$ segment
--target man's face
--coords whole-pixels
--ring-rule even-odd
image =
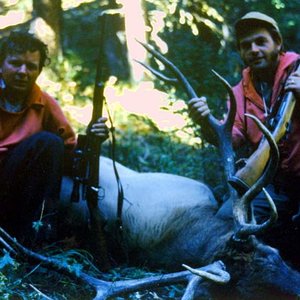
[[[21,96],[27,96],[30,92],[36,80],[40,73],[40,53],[41,52],[37,51],[32,52],[28,51],[21,54],[8,54],[0,67],[0,72],[8,90]]]
[[[246,34],[241,37],[239,41],[240,53],[241,57],[245,64],[251,68],[255,72],[266,71],[274,69],[277,65],[279,59],[279,55],[281,47],[281,42],[275,42],[272,37],[268,30],[264,28],[257,28],[250,31]]]

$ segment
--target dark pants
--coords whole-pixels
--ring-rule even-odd
[[[273,184],[269,184],[266,189],[270,195],[274,202],[276,206],[278,214],[278,220],[275,227],[281,226],[286,223],[292,222],[292,217],[297,213],[298,207],[298,200],[294,194],[283,188],[277,187]],[[259,224],[269,218],[270,214],[270,208],[267,200],[265,195],[262,191],[253,201],[254,213]]]
[[[278,220],[271,229],[261,236],[262,240],[266,243],[278,249],[283,258],[291,262],[295,267],[300,268],[300,255],[299,257],[300,246],[299,242],[300,236],[300,219],[298,213],[299,213],[300,191],[299,183],[292,184],[293,180],[292,179],[286,183],[288,184],[271,184],[267,186],[267,190],[271,196],[276,206],[278,214]],[[260,193],[253,202],[254,213],[259,224],[267,219],[271,213],[264,193]]]
[[[9,153],[1,163],[0,168],[0,225],[10,232],[10,234],[17,237],[23,241],[34,240],[33,236],[37,231],[32,229],[33,222],[42,221],[41,232],[49,232],[50,235],[55,233],[55,222],[59,197],[63,166],[64,146],[63,141],[60,137],[48,132],[40,132],[24,140],[13,149]]]

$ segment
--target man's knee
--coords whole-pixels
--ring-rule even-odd
[[[48,165],[52,167],[50,168],[54,168],[60,166],[63,164],[64,152],[64,143],[61,137],[49,132],[40,132],[31,137],[28,142],[27,147],[29,147],[28,151],[33,154],[33,158],[32,163],[36,163],[41,164],[46,170]]]
[[[40,149],[42,148],[50,151],[56,153],[63,153],[64,149],[64,143],[62,138],[50,132],[43,131],[41,132],[36,134],[31,137],[32,141],[32,143],[37,145]]]

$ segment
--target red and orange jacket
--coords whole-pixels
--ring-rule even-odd
[[[8,112],[0,107],[0,161],[4,158],[5,154],[16,145],[28,137],[41,131],[48,131],[56,134],[64,139],[65,148],[70,150],[74,148],[76,144],[76,137],[74,132],[62,111],[57,101],[39,88],[36,84],[29,96],[26,107],[20,112]],[[2,92],[0,88],[0,97]]]
[[[261,140],[262,134],[252,119],[245,117],[245,113],[256,115],[263,122],[266,120],[264,106],[262,97],[257,92],[251,79],[250,68],[243,69],[242,79],[233,89],[233,91],[237,101],[237,111],[232,134],[233,136],[233,144],[236,149],[245,142],[249,140],[255,150]],[[296,177],[300,178],[300,99],[297,100],[291,123],[291,130],[286,139],[280,142],[279,146],[281,158],[280,172],[284,173],[288,177]],[[281,55],[279,64],[275,76],[271,100],[271,109],[278,99],[291,66],[296,60],[300,58],[300,55],[292,52],[286,52]]]

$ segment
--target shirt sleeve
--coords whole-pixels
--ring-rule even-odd
[[[54,133],[58,135],[63,139],[66,150],[73,150],[75,147],[77,142],[75,133],[70,124],[66,118],[61,108],[56,100],[48,96],[45,106],[45,121],[44,126],[46,130]]]
[[[245,123],[244,108],[244,101],[241,89],[242,89],[241,84],[240,82],[240,84],[236,86],[233,90],[236,100],[236,111],[235,118],[232,130],[232,141],[234,149],[236,149],[241,146],[246,142],[246,132],[245,127],[246,127]],[[230,102],[228,100],[228,107],[230,106]]]

